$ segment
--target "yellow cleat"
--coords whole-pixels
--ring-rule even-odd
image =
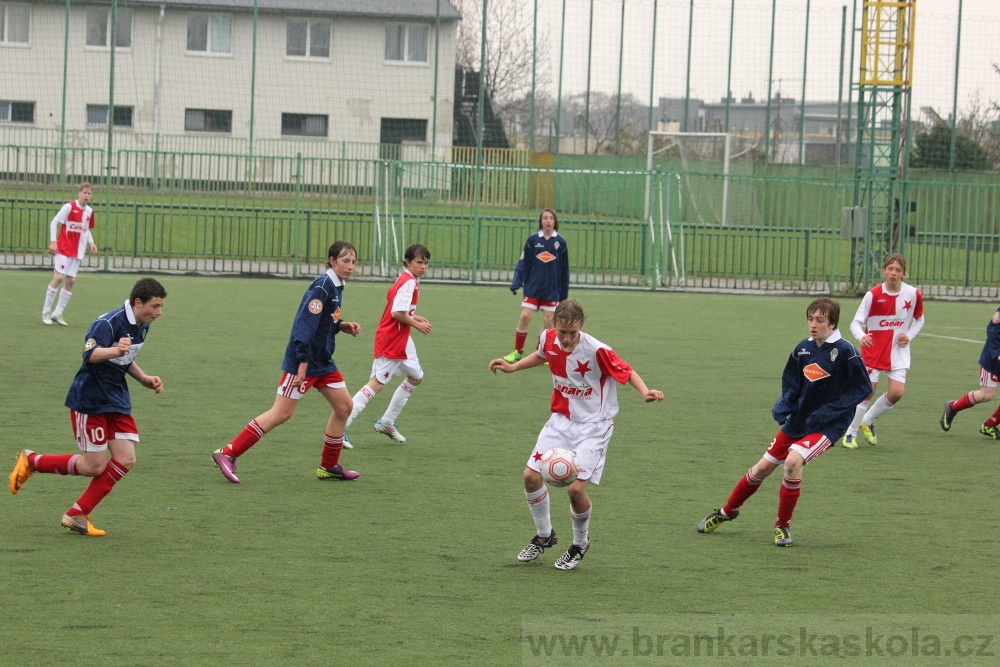
[[[9,483],[11,494],[18,494],[25,481],[35,472],[30,467],[28,461],[28,455],[33,454],[32,450],[21,450],[18,455],[14,468],[9,477]]]
[[[65,513],[60,524],[68,530],[88,536],[104,536],[106,532],[93,526],[89,515],[81,515],[71,516]]]
[[[858,448],[857,440],[856,436],[854,436],[847,434],[839,441],[842,447],[850,450],[854,450]]]
[[[523,354],[514,349],[510,353],[503,357],[503,360],[509,363],[515,363],[523,358]]]
[[[862,422],[860,425],[860,432],[863,436],[865,440],[870,446],[876,446],[878,441],[874,431],[874,425],[869,425]]]

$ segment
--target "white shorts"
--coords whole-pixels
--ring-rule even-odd
[[[614,428],[613,420],[594,422],[574,422],[560,414],[553,413],[540,432],[533,451],[527,462],[527,467],[537,472],[540,471],[539,459],[547,451],[556,447],[566,448],[576,453],[579,470],[579,478],[599,486],[605,462],[607,450]]]
[[[884,371],[886,375],[887,379],[897,381],[904,384],[906,381],[907,369],[893,369],[895,370]],[[874,369],[868,368],[869,379],[873,385],[878,382],[881,376],[882,371],[878,369]]]
[[[996,375],[991,374],[988,370],[981,368],[980,371],[980,387],[997,387],[1000,380]]]
[[[53,259],[54,270],[59,273],[71,277],[76,277],[81,263],[81,259],[71,258],[60,254],[56,254]]]
[[[410,338],[406,347],[407,359],[390,359],[383,357],[378,357],[374,360],[370,377],[384,385],[395,375],[403,375],[416,380],[421,380],[424,374],[416,353],[415,345]]]

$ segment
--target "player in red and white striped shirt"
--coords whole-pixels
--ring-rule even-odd
[[[901,254],[893,253],[886,257],[882,270],[884,282],[871,289],[865,296],[850,326],[852,333],[859,342],[862,358],[868,370],[872,386],[872,394],[856,407],[856,415],[841,444],[848,449],[857,449],[856,437],[859,429],[867,442],[874,446],[877,442],[874,430],[874,420],[895,406],[903,396],[907,371],[910,365],[910,344],[924,325],[923,299],[919,290],[902,281],[906,274],[906,260]],[[882,371],[887,375],[888,390],[871,405],[871,400],[875,394]]]
[[[48,250],[54,257],[54,268],[53,277],[47,289],[41,317],[43,323],[49,325],[55,323],[65,326],[67,322],[63,319],[62,314],[72,295],[72,291],[80,265],[88,247],[92,253],[97,253],[97,248],[94,242],[92,232],[95,222],[93,209],[88,205],[92,198],[92,187],[90,183],[84,182],[79,185],[77,199],[63,205],[50,224],[50,244]],[[59,288],[65,279],[65,284],[60,293]],[[56,294],[60,297],[56,303]]]

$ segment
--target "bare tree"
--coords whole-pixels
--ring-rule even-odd
[[[484,84],[498,113],[504,116],[521,100],[530,99],[532,79],[534,20],[532,4],[524,0],[487,0],[486,62],[480,67],[483,0],[450,0],[463,15],[457,34],[456,59],[458,65],[468,70],[483,71]],[[537,63],[535,68],[536,90],[543,89],[549,81],[547,38],[547,30],[538,25],[537,44]]]
[[[984,102],[978,90],[970,96],[964,115],[959,115],[958,130],[966,134],[983,148],[993,169],[1000,169],[1000,137],[997,133],[996,128],[997,121],[1000,114],[1000,101],[996,100]],[[1000,66],[994,63],[992,68],[1000,76]]]
[[[645,155],[646,146],[648,107],[644,106],[635,95],[628,93],[622,94],[620,100],[617,94],[609,94],[592,90],[589,97],[589,113],[586,107],[587,97],[585,93],[574,94],[565,99],[564,103],[567,111],[573,119],[572,132],[578,136],[587,135],[588,153],[596,154]]]

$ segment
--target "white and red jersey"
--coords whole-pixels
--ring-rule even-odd
[[[399,276],[387,293],[387,304],[376,330],[374,344],[374,358],[383,357],[390,359],[407,359],[407,345],[410,338],[411,327],[393,318],[392,312],[405,312],[412,317],[415,313],[419,292],[419,282],[409,270],[404,270]]]
[[[580,331],[580,339],[572,352],[566,352],[560,346],[555,328],[542,331],[536,352],[549,363],[554,387],[551,404],[551,411],[562,415],[574,422],[596,422],[612,419],[618,412],[617,383],[627,383],[633,372],[631,366],[617,356],[611,348],[588,334]]]
[[[859,340],[867,333],[872,337],[872,346],[860,350],[865,365],[871,369],[886,370],[898,370],[909,369],[911,344],[904,347],[898,345],[899,334],[906,333],[911,341],[924,325],[924,313],[922,296],[919,290],[903,282],[898,293],[889,292],[884,283],[871,289],[864,297],[850,326],[853,335]]]
[[[91,230],[95,226],[94,211],[89,205],[82,205],[77,201],[72,201],[63,205],[50,224],[50,242],[57,242],[57,254],[76,259],[83,259],[89,244],[93,242]]]

